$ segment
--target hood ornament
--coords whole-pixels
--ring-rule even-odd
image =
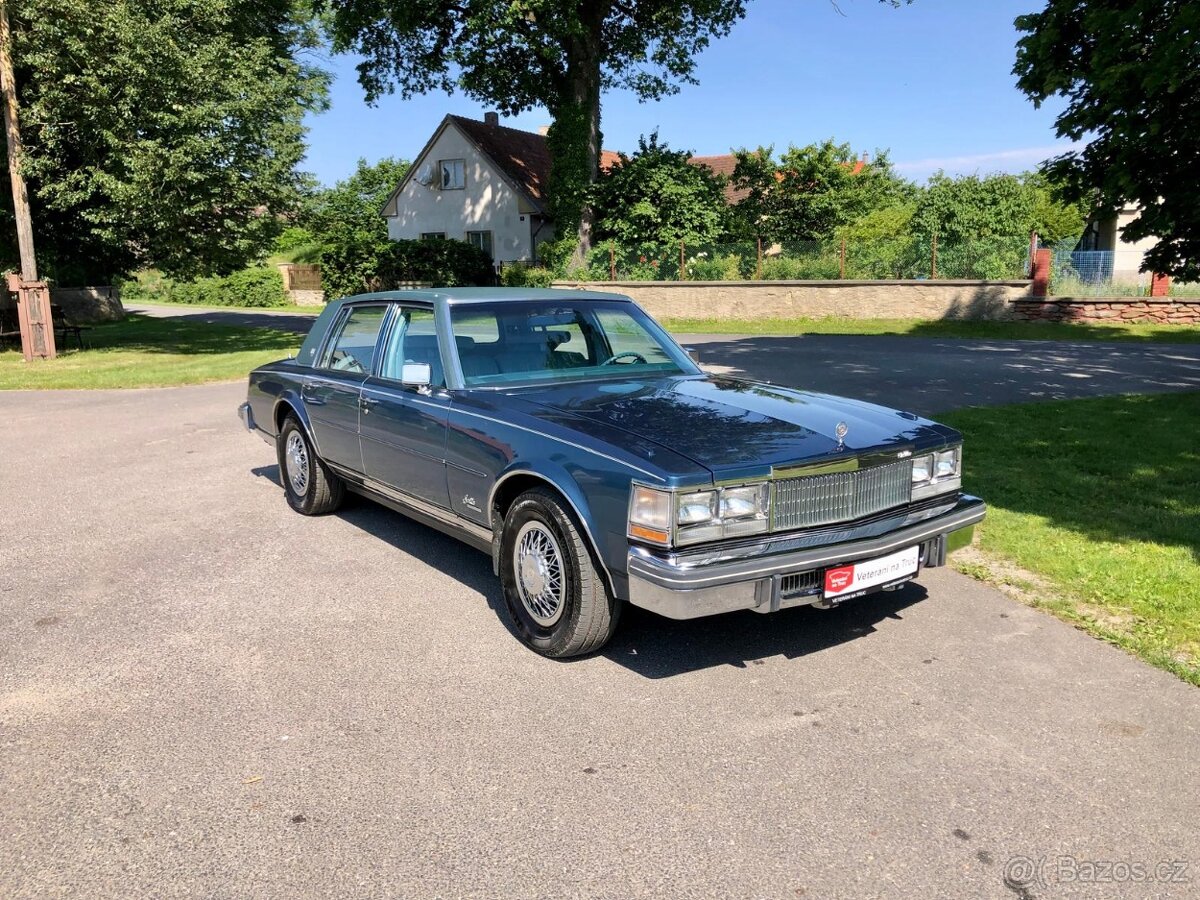
[[[848,432],[848,425],[843,421],[837,423],[834,431],[838,441],[836,450],[840,451],[844,449],[844,439]]]

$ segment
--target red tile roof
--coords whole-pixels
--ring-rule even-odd
[[[537,204],[544,207],[546,201],[551,159],[546,140],[543,135],[498,125],[494,126],[460,116],[450,115],[450,119],[513,181]]]
[[[726,202],[731,205],[735,205],[745,198],[750,192],[746,189],[736,189],[728,180],[732,178],[737,160],[733,154],[723,154],[725,155],[702,156],[693,156],[688,160],[690,164],[708,168],[715,174],[723,176],[727,179],[727,184],[724,191]]]

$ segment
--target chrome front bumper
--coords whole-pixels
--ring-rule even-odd
[[[868,524],[810,534],[776,535],[761,543],[733,548],[717,548],[697,553],[658,554],[642,548],[631,548],[628,558],[629,598],[631,603],[671,618],[687,619],[744,609],[770,613],[786,607],[824,602],[821,590],[790,594],[782,588],[785,576],[815,576],[825,568],[868,560],[920,544],[922,566],[944,565],[946,553],[970,543],[975,525],[983,519],[987,508],[981,499],[961,494],[946,504],[913,512],[904,512]]]
[[[253,432],[257,429],[253,416],[252,410],[249,402],[243,402],[238,408],[238,415],[241,420],[248,431]]]

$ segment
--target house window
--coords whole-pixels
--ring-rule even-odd
[[[493,243],[491,231],[467,231],[465,235],[467,243],[481,250],[489,256],[493,256]]]
[[[424,232],[420,234],[420,239],[428,241],[431,240],[444,240],[446,236],[445,232]]]
[[[460,159],[441,160],[439,164],[441,175],[441,186],[443,190],[464,189],[465,185],[465,161]]]

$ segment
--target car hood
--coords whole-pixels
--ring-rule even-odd
[[[941,446],[960,437],[956,431],[912,414],[845,398],[720,376],[688,376],[648,380],[603,381],[544,386],[511,392],[533,405],[618,428],[681,454],[711,471],[716,479],[763,477],[774,467],[820,462],[874,452],[917,450]],[[847,428],[841,445],[836,432],[840,422]]]

